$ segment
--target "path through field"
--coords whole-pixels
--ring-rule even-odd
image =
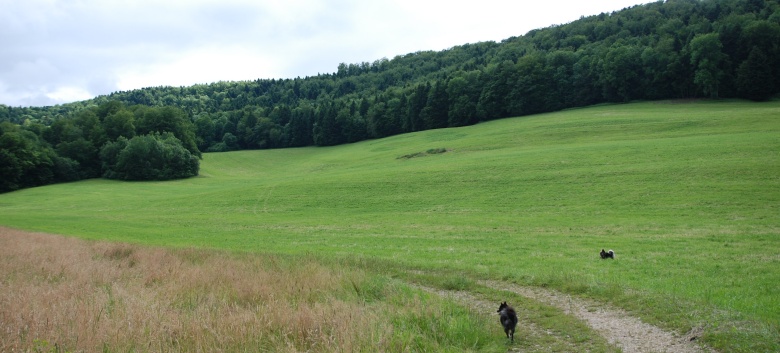
[[[622,310],[608,307],[602,304],[564,294],[544,288],[526,287],[498,281],[481,281],[480,284],[498,290],[513,292],[523,296],[560,309],[565,313],[581,320],[601,335],[609,342],[618,347],[625,353],[714,353],[712,349],[704,348],[696,343],[697,333],[692,332],[683,337],[646,323]],[[431,288],[419,287],[425,290],[444,296],[448,296],[480,312],[495,314],[498,303],[483,300],[470,293],[463,291],[452,291],[436,290]],[[532,323],[521,321],[518,325],[526,325],[529,331],[537,335],[546,333]],[[509,352],[525,352],[527,349],[513,348]],[[543,351],[543,347],[536,347],[532,351]]]
[[[647,352],[660,353],[714,353],[714,351],[698,344],[697,340],[699,333],[693,332],[681,336],[646,323],[622,310],[593,301],[572,296],[544,288],[522,286],[500,281],[479,281],[480,285],[496,290],[514,293],[546,305],[560,309],[563,313],[576,318],[591,328],[608,342],[626,353],[643,353]],[[478,312],[488,315],[496,315],[497,302],[485,299],[478,294],[465,291],[449,291],[435,289],[419,285],[414,285],[421,289],[441,296],[448,297]],[[561,333],[549,332],[544,328],[526,319],[521,319],[518,329],[521,334],[516,336],[516,340],[531,336],[551,338]],[[556,351],[587,351],[589,347],[572,340],[554,340],[558,346]],[[521,344],[509,345],[508,352],[542,352],[549,351],[548,347],[538,346],[525,346]],[[6,237],[10,239],[24,237],[27,232],[0,227],[0,238]],[[533,340],[533,342],[542,342],[545,340]],[[497,316],[495,325],[499,326]]]

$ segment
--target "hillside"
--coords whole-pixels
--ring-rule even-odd
[[[705,102],[666,101],[650,103],[609,105],[481,123],[475,126],[424,131],[341,146],[204,154],[200,177],[168,182],[123,182],[92,180],[29,189],[0,195],[0,225],[98,239],[178,247],[221,248],[247,252],[305,254],[374,265],[378,268],[440,271],[474,279],[501,279],[525,285],[548,287],[616,304],[648,320],[682,332],[702,327],[704,342],[724,351],[771,351],[777,349],[778,285],[777,257],[780,192],[778,102],[752,103],[737,101]],[[616,261],[604,262],[597,258],[600,248],[612,248],[618,253]]]
[[[605,103],[675,99],[718,99],[739,97],[756,101],[772,100],[780,89],[780,3],[776,1],[726,0],[675,0],[636,6],[607,14],[585,17],[572,23],[540,29],[501,41],[466,44],[438,52],[424,51],[364,63],[339,65],[335,73],[308,77],[213,83],[186,87],[155,87],[115,93],[90,100],[56,107],[17,108],[0,105],[0,135],[0,172],[0,192],[46,184],[99,177],[127,180],[160,180],[198,175],[198,156],[204,152],[338,145],[412,132],[471,125],[487,121]],[[177,152],[154,153],[157,149]],[[151,161],[149,165],[132,160]]]

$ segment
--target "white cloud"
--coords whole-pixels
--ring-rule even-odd
[[[59,87],[55,87],[55,91],[46,93],[45,94],[46,97],[54,101],[65,102],[69,102],[90,99],[88,98],[92,98],[92,94],[82,87],[63,86]]]
[[[335,71],[339,63],[369,62],[422,50],[442,50],[456,45],[491,40],[496,41],[525,34],[529,30],[572,21],[581,16],[613,11],[647,1],[635,0],[615,0],[522,2],[518,1],[488,0],[473,2],[426,0],[367,1],[355,0],[141,0],[137,1],[117,0],[0,0],[0,43],[4,46],[0,59],[0,105],[47,105],[79,100],[116,91],[163,85],[177,86],[222,81],[304,77]]]
[[[142,87],[165,85],[180,86],[221,81],[229,81],[248,80],[267,76],[268,73],[278,72],[280,64],[268,58],[272,56],[261,55],[253,50],[236,47],[205,47],[182,52],[168,60],[148,65],[128,67],[118,74],[117,86],[119,90],[129,90]]]

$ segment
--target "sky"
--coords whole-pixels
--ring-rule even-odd
[[[9,106],[46,106],[83,100],[115,92],[154,86],[187,86],[214,82],[305,77],[335,72],[339,63],[361,63],[426,50],[441,51],[461,44],[500,40],[523,35],[531,30],[574,21],[582,17],[615,11],[651,1],[633,0],[489,0],[469,1],[449,0],[54,0],[0,0],[0,103]]]

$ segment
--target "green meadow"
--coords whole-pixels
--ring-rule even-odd
[[[695,102],[652,102],[599,106],[488,122],[468,127],[426,131],[341,146],[204,154],[199,177],[171,182],[119,182],[99,179],[30,189],[0,195],[0,225],[87,238],[158,246],[212,248],[254,253],[314,256],[360,266],[401,278],[411,270],[440,274],[440,278],[497,279],[560,290],[620,306],[649,322],[680,332],[702,327],[706,344],[725,351],[780,350],[780,102],[699,101]],[[602,261],[597,254],[602,248],[616,250],[616,260]]]

